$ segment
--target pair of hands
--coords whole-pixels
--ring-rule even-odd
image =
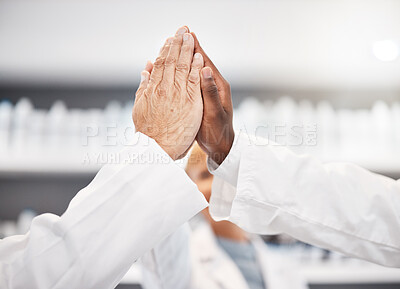
[[[154,63],[148,62],[145,69],[141,74],[141,82],[136,94],[136,98],[133,110],[133,120],[137,131],[141,132],[152,138],[175,160],[184,156],[196,139],[200,146],[216,163],[221,164],[228,154],[233,143],[234,133],[232,122],[233,111],[231,97],[230,85],[222,76],[201,47],[194,33],[185,26],[179,29],[174,37],[168,38]]]

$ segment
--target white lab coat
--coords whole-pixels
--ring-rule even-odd
[[[143,275],[142,286],[146,289],[249,289],[246,281],[240,270],[227,253],[219,246],[216,238],[210,226],[204,219],[196,222],[192,229],[188,226],[184,226],[163,241],[150,252],[142,257]],[[305,280],[297,271],[294,264],[284,256],[275,254],[268,250],[266,245],[259,236],[251,235],[250,239],[256,251],[257,259],[266,287],[270,289],[303,289],[308,288]]]
[[[250,137],[241,132],[237,132],[234,143],[228,156],[219,167],[209,159],[208,163],[210,171],[215,175],[210,203],[210,214],[217,220],[229,220],[250,232],[260,234],[272,234],[285,233],[304,242],[387,266],[400,267],[400,182],[368,171],[352,164],[334,163],[323,164],[312,157],[304,155],[296,155],[286,148],[260,138]]]
[[[205,199],[186,175],[153,140],[142,134],[136,133],[135,145],[124,150],[121,154],[120,164],[104,166],[89,185],[78,193],[71,202],[67,210],[61,217],[51,214],[43,214],[33,220],[29,234],[0,239],[0,288],[9,289],[83,288],[88,289],[114,288],[135,261],[194,215],[207,206]]]

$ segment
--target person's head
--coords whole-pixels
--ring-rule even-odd
[[[187,165],[185,170],[188,175],[198,187],[198,188],[203,194],[208,202],[211,195],[211,190],[213,177],[208,170],[207,165],[207,156],[201,149],[197,143],[195,143],[189,157]]]

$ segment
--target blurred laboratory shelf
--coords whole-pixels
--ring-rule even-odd
[[[354,264],[346,264],[330,262],[323,263],[319,262],[312,265],[310,264],[305,266],[299,267],[299,271],[305,278],[309,284],[384,284],[400,284],[400,268],[389,268],[369,263],[360,265],[356,259]]]
[[[390,159],[383,159],[374,161],[370,159],[359,160],[361,159],[353,160],[355,159],[350,159],[332,160],[334,159],[326,160],[325,158],[324,162],[328,163],[329,162],[339,162],[337,161],[343,162],[352,163],[359,166],[376,173],[380,174],[397,179],[400,179],[400,157],[394,157]]]
[[[290,243],[290,238],[277,245],[269,242],[267,242],[271,256],[277,260],[276,262],[281,262],[299,273],[310,286],[312,288],[342,288],[346,289],[381,288],[400,288],[400,268],[392,268],[386,267],[355,258],[348,257],[342,254],[326,250],[299,242],[295,243]],[[383,287],[377,286],[383,284],[390,287]],[[372,284],[378,285],[375,287],[368,287]]]
[[[308,284],[359,284],[361,289],[363,284],[400,284],[400,269],[396,268],[389,268],[362,261],[352,259],[345,262],[315,262],[312,264],[305,264],[299,267],[299,272],[305,279]],[[141,269],[139,264],[134,264],[124,277],[120,284],[140,284],[142,277]]]
[[[38,155],[37,158],[28,158],[26,159],[16,158],[0,154],[0,175],[4,176],[11,175],[23,175],[27,174],[40,175],[50,175],[54,174],[61,175],[89,174],[93,175],[96,174],[105,163],[86,163],[83,161],[85,156],[77,152],[77,156],[68,158],[62,158],[56,159]],[[373,161],[370,159],[361,160],[332,158],[328,159],[320,158],[325,162],[346,162],[353,163],[373,172],[385,175],[396,179],[400,178],[400,157],[394,157],[391,159]]]
[[[299,268],[299,272],[305,279],[309,285],[316,284],[359,284],[361,289],[363,284],[400,284],[400,269],[396,268],[388,268],[377,265],[356,260],[352,260],[347,263],[323,262],[316,262],[313,264],[306,264],[300,267]],[[140,265],[134,264],[124,277],[120,284],[141,284],[142,276]]]
[[[324,101],[313,103],[309,100],[295,100],[289,97],[261,101],[253,97],[248,97],[241,102],[234,112],[233,124],[236,131],[241,131],[269,141],[274,145],[285,146],[299,154],[310,154],[324,162],[350,162],[361,166],[369,170],[395,178],[400,178],[400,103],[377,101],[368,109],[335,109],[330,102]],[[104,108],[77,109],[68,107],[64,101],[55,101],[49,109],[38,109],[28,98],[22,98],[15,105],[8,101],[0,101],[0,175],[33,174],[95,174],[104,164],[118,162],[119,152],[133,141],[135,131],[131,118],[132,104],[114,100],[107,103]]]
[[[49,175],[53,174],[62,175],[89,174],[94,174],[98,172],[102,165],[98,164],[84,164],[81,162],[62,159],[60,161],[50,160],[46,160],[46,158],[41,158],[36,160],[30,159],[25,160],[8,158],[0,155],[0,175],[6,176],[9,175],[23,175],[27,174],[42,175]]]

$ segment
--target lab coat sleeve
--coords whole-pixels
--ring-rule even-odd
[[[107,165],[103,167],[89,185],[80,191],[71,202],[65,213],[61,217],[51,214],[44,214],[33,219],[29,234],[6,238],[0,241],[0,288],[41,288],[114,288],[135,261],[190,218],[208,205],[203,196],[186,175],[153,140],[142,134],[136,133],[135,145],[121,152],[119,164]]]
[[[217,220],[228,219],[248,231],[260,234],[271,234],[286,233],[304,242],[387,266],[400,267],[400,182],[383,176],[372,173],[353,164],[337,163],[323,164],[312,157],[304,155],[296,155],[286,148],[262,139],[250,137],[244,134],[237,133],[230,154],[219,167],[208,159],[209,169],[215,176],[210,204],[210,213]]]
[[[192,272],[190,252],[189,246],[191,230],[187,222],[175,232],[162,241],[153,249],[141,258],[141,262],[143,274],[142,279],[142,285],[144,289],[193,289],[192,282]]]

